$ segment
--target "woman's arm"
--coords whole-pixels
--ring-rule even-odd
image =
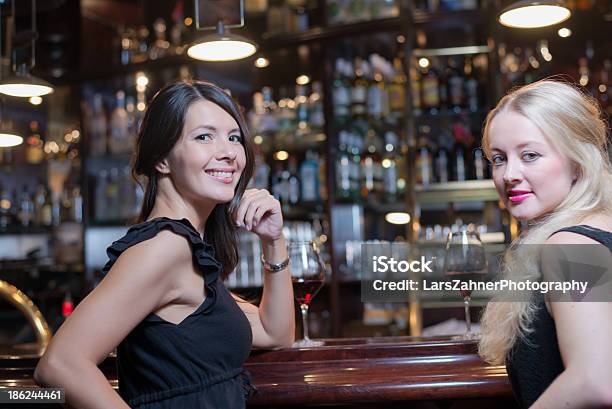
[[[191,262],[191,250],[186,240],[169,231],[162,231],[153,239],[134,245],[122,254],[102,281],[77,307],[72,315],[59,329],[36,368],[34,378],[39,385],[47,387],[60,387],[65,389],[67,402],[73,408],[128,408],[128,406],[112,388],[106,378],[97,367],[120,342],[128,335],[131,330],[149,314],[173,300],[176,295],[171,272],[179,266]]]
[[[265,272],[262,298],[259,307],[245,302],[237,302],[245,313],[252,327],[254,347],[267,348],[289,347],[293,344],[295,335],[295,312],[290,270],[290,266],[276,273]],[[260,237],[264,259],[270,263],[277,264],[286,260],[288,256],[286,243],[282,231],[283,222],[280,203],[265,190],[250,189],[245,192],[236,214],[236,221]]]
[[[554,318],[559,346],[565,369],[546,390],[534,404],[532,409],[557,408],[591,408],[612,407],[612,302],[550,302],[551,313]],[[572,233],[561,232],[548,239],[547,244],[593,244],[598,243],[583,236]]]

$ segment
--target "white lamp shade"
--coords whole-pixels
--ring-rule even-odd
[[[0,133],[0,148],[10,147],[19,145],[23,142],[23,138],[20,136],[8,133]]]
[[[502,25],[514,28],[535,28],[544,27],[560,23],[568,19],[571,14],[570,10],[559,4],[543,4],[535,2],[521,2],[508,8],[501,13],[499,17],[499,21]]]
[[[257,50],[256,46],[252,43],[244,40],[228,37],[220,39],[212,39],[207,41],[205,36],[202,41],[193,45],[188,49],[187,54],[192,58],[205,61],[228,61],[242,59],[253,55]]]

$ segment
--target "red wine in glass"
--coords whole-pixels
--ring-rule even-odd
[[[309,305],[314,297],[322,287],[325,279],[307,279],[297,278],[293,277],[293,283],[294,295],[299,305]]]
[[[324,345],[322,341],[311,340],[308,335],[308,313],[309,305],[324,283],[326,275],[326,268],[320,254],[317,243],[313,242],[290,242],[288,248],[294,295],[299,304],[302,318],[303,334],[303,339],[295,343],[294,346],[299,347],[311,347]]]
[[[485,250],[477,232],[473,231],[463,230],[449,233],[446,244],[444,268],[446,279],[456,280],[460,280],[460,282],[479,281],[483,280],[488,270]],[[471,332],[470,304],[471,298],[471,292],[468,288],[467,290],[460,290],[461,295],[463,296],[466,328],[465,334],[454,338],[467,340],[479,338]]]

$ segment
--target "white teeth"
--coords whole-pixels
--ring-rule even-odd
[[[232,173],[230,172],[222,172],[212,171],[207,173],[215,177],[218,177],[227,178],[232,176]]]

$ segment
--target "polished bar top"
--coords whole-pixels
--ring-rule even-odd
[[[350,404],[354,403],[468,399],[510,399],[511,389],[504,366],[491,366],[482,361],[476,353],[476,343],[472,341],[456,341],[441,337],[433,338],[394,337],[390,338],[328,339],[323,347],[286,349],[270,351],[254,350],[244,366],[251,374],[258,393],[248,401],[250,406],[290,406],[320,404]],[[36,346],[23,345],[18,348],[0,349],[0,387],[33,387],[32,373],[41,352]],[[117,383],[114,356],[110,356],[99,366],[114,387]]]

